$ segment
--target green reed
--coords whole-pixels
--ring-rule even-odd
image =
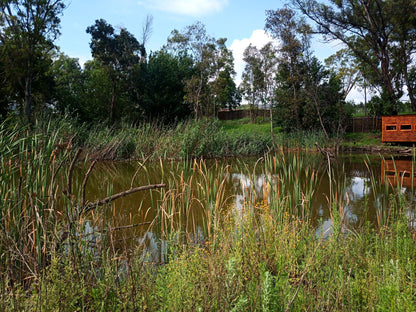
[[[59,169],[67,155],[67,150],[59,151],[56,147],[59,136],[59,129],[52,129],[50,124],[44,129],[44,133],[33,132],[29,129],[13,127],[6,121],[1,124],[0,158],[0,192],[2,196],[0,207],[1,254],[4,266],[2,270],[9,278],[21,281],[37,279],[41,270],[47,262],[55,247],[54,237],[58,235],[57,219],[59,214],[56,203],[58,194],[60,189],[57,182]]]
[[[316,169],[300,154],[295,154],[288,157],[282,153],[278,153],[274,155],[268,155],[265,157],[263,173],[267,178],[267,183],[263,197],[267,198],[277,217],[281,218],[286,214],[293,216],[295,218],[299,218],[305,221],[310,218],[311,208],[315,188],[317,184],[318,178]]]

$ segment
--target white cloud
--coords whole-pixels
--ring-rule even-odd
[[[219,12],[227,6],[229,1],[227,0],[145,0],[139,1],[139,5],[144,6],[148,8],[160,10],[182,15],[197,16],[197,17],[215,12]]]
[[[250,38],[245,38],[240,40],[236,39],[231,43],[230,49],[233,54],[236,73],[237,73],[236,77],[236,81],[237,87],[241,82],[241,76],[244,69],[245,64],[243,60],[243,54],[245,49],[251,44],[259,49],[260,49],[266,44],[271,41],[275,40],[263,30],[259,29],[253,31]]]

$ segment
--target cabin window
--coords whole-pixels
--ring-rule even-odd
[[[385,171],[385,175],[389,177],[395,176],[395,171]]]
[[[406,125],[401,125],[400,128],[400,130],[409,131],[412,129],[411,125],[409,124],[404,124]]]
[[[396,129],[396,125],[387,125],[386,128],[387,131],[395,131]]]

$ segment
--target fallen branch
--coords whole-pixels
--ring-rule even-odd
[[[320,153],[325,157],[328,157],[332,159],[335,159],[335,155],[329,150],[324,150],[326,149],[321,148],[317,142],[315,142],[315,145]]]
[[[101,206],[119,198],[141,191],[154,189],[167,187],[166,186],[166,184],[153,184],[155,185],[139,186],[141,187],[132,188],[128,190],[115,194],[100,200],[98,200],[92,203],[82,206],[79,215],[80,215],[89,211],[99,206]]]

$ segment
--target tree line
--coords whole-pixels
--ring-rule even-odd
[[[143,26],[142,36],[139,40],[125,28],[117,29],[101,18],[85,30],[91,36],[90,46],[93,59],[81,67],[78,60],[61,53],[54,43],[59,34],[60,18],[64,12],[65,4],[63,0],[8,0],[0,2],[0,113],[3,117],[15,112],[30,122],[34,112],[66,113],[83,122],[93,123],[105,121],[111,124],[122,120],[132,122],[155,120],[167,124],[190,117],[215,116],[219,109],[234,109],[244,102],[251,109],[262,107],[269,109],[272,125],[288,130],[322,128],[327,135],[339,131],[354,108],[345,99],[354,86],[360,88],[366,93],[373,93],[372,99],[366,105],[366,111],[375,115],[398,114],[403,96],[409,100],[412,110],[416,111],[415,87],[416,73],[414,62],[416,27],[416,7],[411,0],[333,0],[320,3],[314,0],[292,0],[291,5],[280,9],[266,11],[265,30],[275,39],[262,47],[248,46],[244,53],[245,67],[240,85],[236,86],[233,54],[227,47],[225,38],[216,39],[208,34],[204,24],[197,22],[180,31],[174,29],[164,45],[159,51],[147,52],[146,44],[152,30],[152,18],[148,17]],[[329,41],[336,41],[342,44],[342,49],[322,63],[312,54],[311,41],[314,34],[321,34]]]

